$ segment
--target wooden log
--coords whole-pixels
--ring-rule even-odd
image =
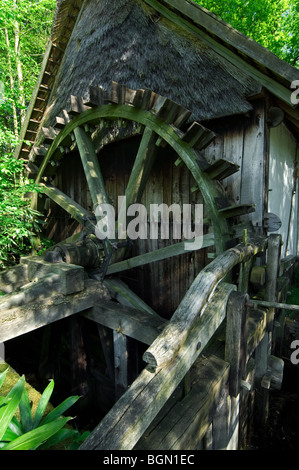
[[[198,315],[202,314],[202,310],[205,306],[210,296],[217,285],[231,270],[235,266],[240,263],[248,260],[259,252],[263,251],[267,243],[265,239],[260,239],[245,245],[240,244],[220,255],[201,271],[192,284],[181,303],[173,315],[171,320],[162,333],[144,354],[143,358],[153,369],[164,366],[173,360],[178,351],[185,341]]]
[[[80,448],[82,450],[128,450],[132,449],[177,387],[198,357],[209,340],[219,327],[226,315],[226,302],[224,301],[235,287],[227,284],[222,284],[212,298],[208,310],[208,314],[199,318],[180,351],[167,366],[153,372],[147,366],[141,373],[126,392],[118,401],[97,427],[93,430]],[[215,297],[216,306],[212,304]]]
[[[95,304],[103,299],[107,300],[109,297],[105,288],[97,282],[93,281],[89,281],[84,291],[66,296],[62,294],[58,294],[42,300],[37,299],[29,304],[7,310],[0,313],[0,342],[4,342],[27,333],[54,322],[93,307]]]
[[[241,381],[244,377],[246,365],[247,351],[247,343],[246,339],[247,335],[246,326],[246,316],[247,312],[246,303],[248,299],[248,295],[238,292],[233,292],[228,299],[227,310],[226,339],[225,346],[225,361],[230,364],[229,393],[231,397],[236,397],[240,394]]]

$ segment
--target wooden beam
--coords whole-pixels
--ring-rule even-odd
[[[64,193],[58,189],[50,185],[46,185],[40,182],[40,186],[42,187],[43,191],[48,197],[54,201],[68,213],[76,220],[81,224],[86,226],[92,233],[95,233],[95,225],[90,220],[94,218],[91,213],[86,210]]]
[[[94,207],[95,210],[99,204],[109,203],[109,199],[104,182],[101,171],[97,156],[94,148],[93,143],[89,135],[87,135],[83,129],[77,126],[74,130],[74,134],[76,139],[79,151],[85,174],[90,191]]]
[[[127,199],[127,207],[132,204],[140,202],[155,159],[157,151],[156,142],[158,137],[156,133],[152,132],[149,128],[145,128],[142,138],[129,179],[125,194]]]
[[[162,367],[171,362],[188,337],[199,314],[200,315],[214,289],[223,278],[227,276],[233,267],[242,262],[249,260],[251,257],[264,250],[267,242],[266,239],[253,241],[245,245],[241,244],[221,254],[201,271],[193,282],[191,286],[163,332],[144,354],[143,357],[152,369]],[[201,316],[204,317],[205,313]]]
[[[233,292],[230,296],[227,306],[226,340],[225,343],[225,361],[230,364],[229,393],[231,397],[236,397],[240,394],[241,381],[244,377],[246,365],[247,348],[246,313],[247,315],[246,303],[248,299],[248,295],[238,292]]]
[[[50,298],[46,297],[41,300],[36,299],[28,304],[19,307],[15,307],[0,312],[0,343],[1,343],[30,332],[54,322],[93,307],[97,303],[103,299],[108,300],[107,291],[97,282],[89,280],[84,291],[66,296],[59,294]]]
[[[223,388],[227,385],[229,373],[229,364],[214,355],[207,357],[200,357],[195,363],[192,372],[192,386],[191,390],[187,396],[177,402],[163,418],[157,422],[156,427],[150,427],[149,429],[137,444],[133,450],[192,450],[196,449],[199,443],[204,437],[209,427],[215,413],[223,392]]]
[[[275,302],[277,299],[277,283],[279,272],[282,239],[281,235],[277,234],[271,234],[269,238],[268,247],[267,260],[266,273],[266,277],[265,300],[271,302]],[[273,329],[274,313],[274,308],[271,308],[269,312],[268,319],[268,328],[271,333]]]
[[[34,257],[22,258],[20,262],[28,264],[28,277],[29,281],[34,281],[41,280],[50,275],[58,274],[60,283],[59,290],[65,295],[72,294],[84,290],[84,267],[65,263],[53,263],[45,261],[39,256],[32,256]],[[31,287],[33,289],[33,283]],[[30,291],[30,284],[29,289]]]
[[[127,337],[123,334],[119,332],[114,330],[113,333],[114,355],[115,384],[115,400],[117,400],[124,394],[128,387],[128,360],[127,341]]]
[[[208,313],[205,317],[201,317],[191,331],[179,354],[175,355],[167,367],[158,369],[154,372],[146,367],[100,423],[91,433],[80,448],[82,450],[132,450],[135,445],[177,387],[198,357],[204,347],[223,321],[226,313],[224,298],[228,298],[234,286],[223,284],[213,296],[216,302],[213,306],[213,298],[208,308]]]
[[[107,278],[104,280],[104,284],[109,291],[112,298],[116,300],[120,303],[129,307],[132,307],[143,312],[145,312],[160,318],[157,313],[129,288],[125,283],[118,279],[114,278]]]
[[[8,294],[16,290],[16,288],[27,283],[28,281],[28,265],[18,265],[11,268],[0,272],[0,291]]]
[[[167,323],[165,319],[149,313],[111,301],[102,301],[102,302],[83,314],[83,316],[99,324],[112,329],[129,337],[148,345],[152,344],[152,343],[161,332],[163,328]]]
[[[136,267],[163,260],[171,257],[180,255],[184,254],[190,250],[186,251],[186,244],[191,243],[194,239],[190,240],[187,240],[183,242],[179,242],[169,246],[147,253],[113,264],[109,266],[107,271],[107,275],[112,274]],[[203,243],[201,249],[209,247],[214,245],[215,243],[213,234],[208,234],[203,236]],[[193,248],[196,250],[198,248]]]

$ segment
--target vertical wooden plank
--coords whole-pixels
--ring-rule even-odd
[[[265,175],[264,168],[265,146],[265,115],[264,102],[256,103],[253,118],[252,116],[251,125],[246,128],[244,138],[244,150],[242,168],[242,179],[240,201],[241,204],[255,204],[255,212],[247,216],[252,222],[255,227],[259,227],[261,231],[263,226],[264,206],[264,197]]]
[[[116,401],[124,394],[128,387],[128,362],[127,341],[127,337],[121,333],[114,330],[113,332],[114,354],[115,381],[115,397]]]
[[[265,425],[268,417],[269,407],[269,390],[265,389],[261,387],[261,382],[263,377],[267,371],[268,364],[269,342],[269,336],[267,332],[258,346],[255,351],[255,360],[256,364],[255,375],[255,386],[256,390],[255,399],[255,418],[254,420],[256,429],[258,434],[262,434]]]
[[[268,241],[267,261],[267,265],[266,272],[267,276],[265,298],[266,301],[277,301],[277,282],[279,274],[280,263],[281,247],[281,235],[277,234],[271,234]],[[268,313],[267,318],[267,328],[270,333],[273,329],[273,323],[274,319],[275,309],[271,308]]]
[[[114,381],[114,376],[113,355],[113,349],[112,338],[112,331],[105,327],[97,323],[97,327],[101,344],[106,363],[107,370],[109,378]],[[110,337],[110,333],[111,331],[111,335]]]
[[[276,214],[280,219],[282,223],[281,228],[276,232],[282,235],[282,239],[284,243],[283,250],[283,257],[293,254],[297,254],[297,244],[298,194],[293,194],[294,189],[296,189],[294,178],[294,173],[296,162],[297,145],[295,140],[283,122],[278,127],[270,128],[270,135],[269,170],[269,183],[268,212]]]
[[[224,188],[228,197],[231,198],[237,205],[240,201],[241,197],[241,187],[242,165],[243,161],[244,141],[244,130],[243,125],[237,126],[235,123],[235,127],[230,129],[225,133],[224,138],[224,152],[223,157],[227,160],[232,162],[240,166],[240,171],[230,176],[223,181]]]
[[[229,394],[233,397],[237,397],[240,392],[241,381],[245,372],[246,362],[246,347],[247,343],[246,318],[247,309],[245,304],[248,300],[248,295],[238,292],[232,292],[229,298],[227,306],[227,319],[226,332],[225,355],[225,360],[230,363]]]
[[[229,438],[229,428],[228,424],[229,416],[229,404],[228,389],[223,389],[221,400],[216,410],[212,425],[212,450],[226,450],[228,444]]]
[[[75,316],[70,317],[71,337],[71,353],[70,351],[71,360],[72,394],[77,394],[83,396],[87,395],[88,391],[89,391],[87,373],[87,359],[85,350],[80,319]]]

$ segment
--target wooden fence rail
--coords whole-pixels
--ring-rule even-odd
[[[248,295],[237,291],[237,286],[227,282],[231,270],[240,263],[246,263],[260,253],[265,252],[268,244],[268,239],[258,239],[245,245],[241,244],[220,255],[199,273],[176,312],[147,350],[143,357],[148,364],[130,387],[121,397],[83,444],[80,449],[128,450],[141,448],[162,449],[182,449],[182,443],[191,449],[207,433],[217,408],[214,426],[214,446],[222,448],[236,447],[238,428],[234,416],[238,421],[241,389],[251,389],[246,379],[250,372],[248,365],[254,351],[265,335],[267,328],[267,316],[265,312],[250,310],[246,305],[248,301]],[[206,390],[202,391],[204,397],[197,408],[197,413],[193,408],[193,418],[186,423],[184,416],[190,415],[190,397],[196,393],[198,381],[194,380],[190,392],[180,402],[181,408],[187,407],[186,414],[170,412],[173,422],[165,411],[169,399],[179,386],[194,364],[199,377],[198,364],[202,364],[202,357],[206,357],[209,367],[221,371],[221,375],[214,376],[211,369],[209,377],[200,384],[210,390],[209,401]],[[226,336],[224,357],[222,359],[208,352],[210,340],[215,337],[224,321],[226,324]],[[225,432],[219,432],[219,425],[225,426]],[[218,405],[222,403],[223,408],[220,413]],[[155,422],[161,423],[155,431]]]

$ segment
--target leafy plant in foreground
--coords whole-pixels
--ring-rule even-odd
[[[54,382],[52,379],[42,394],[34,416],[32,416],[32,412],[28,394],[25,388],[25,378],[22,376],[6,397],[0,397],[0,450],[40,450],[49,448],[67,439],[71,441],[71,448],[74,449],[78,447],[81,441],[85,439],[85,434],[80,435],[79,432],[73,429],[65,428],[65,425],[73,418],[62,416],[79,398],[79,396],[71,396],[64,401],[45,416],[44,414],[54,388]],[[8,368],[4,372],[0,373],[0,388],[2,387]],[[19,406],[20,420],[17,419],[15,414]]]

